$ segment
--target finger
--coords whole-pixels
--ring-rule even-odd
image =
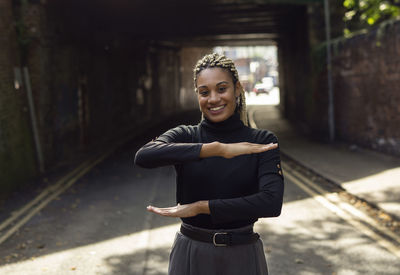
[[[148,206],[147,209],[148,211],[159,214],[164,210],[161,208],[156,207],[152,206]]]
[[[148,209],[150,212],[163,216],[173,216],[173,212],[172,212],[169,210],[165,210],[158,208],[153,208],[155,207]]]
[[[178,206],[166,207],[164,208],[152,206],[150,205],[146,208],[150,209],[148,208],[152,209],[165,210],[169,210],[174,209]]]
[[[158,210],[159,208],[151,206],[147,206],[147,210],[150,212],[156,213],[160,210]]]
[[[278,145],[277,143],[271,143],[269,144],[265,145],[264,144],[263,149],[271,150],[269,149],[275,149],[279,146]]]
[[[254,151],[254,153],[259,153],[275,149],[279,146],[275,143],[275,144],[270,143],[272,144],[263,145],[259,145],[253,149]]]
[[[147,209],[148,211],[159,215],[171,217],[176,217],[177,215],[177,209],[175,205],[175,207],[161,208],[156,207],[152,206],[148,206]]]

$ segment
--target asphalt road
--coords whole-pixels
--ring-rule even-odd
[[[174,172],[171,166],[150,170],[133,167],[132,160],[133,154],[144,139],[130,144],[119,150],[80,179],[69,189],[48,205],[0,246],[0,274],[26,275],[33,274],[102,274],[106,275],[143,274],[166,274],[170,248],[179,225],[179,219],[161,217],[147,212],[145,208],[149,204],[160,206],[172,206],[175,199]],[[396,275],[400,274],[400,259],[382,247],[378,243],[322,205],[287,178],[282,215],[278,218],[262,219],[256,224],[256,229],[262,237],[270,273],[274,275],[287,274],[338,274],[342,275],[357,274],[365,274]],[[288,169],[283,162],[283,170]]]

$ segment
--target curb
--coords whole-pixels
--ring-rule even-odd
[[[400,223],[400,219],[392,214],[387,212],[376,204],[354,194],[350,192],[346,189],[339,183],[333,180],[328,178],[314,169],[307,166],[303,163],[290,156],[289,154],[284,152],[284,150],[281,150],[281,154],[283,157],[288,159],[304,169],[307,170],[313,174],[314,174],[321,178],[328,183],[334,186],[340,190],[347,193],[348,194],[352,197],[361,202],[363,202],[375,210],[385,214],[386,215],[392,220],[396,222]],[[254,118],[255,109],[250,109],[248,113],[249,119],[249,125],[253,128],[258,128]]]

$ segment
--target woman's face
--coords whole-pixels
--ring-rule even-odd
[[[231,74],[225,69],[215,67],[213,68],[208,68],[201,71],[197,77],[197,92],[200,109],[204,116],[209,120],[213,122],[221,122],[233,115],[236,107],[236,99],[240,94],[240,84],[238,80],[235,86]]]

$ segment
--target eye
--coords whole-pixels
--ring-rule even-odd
[[[202,96],[207,96],[208,95],[208,91],[206,90],[201,90],[203,91],[199,91],[199,94]]]
[[[222,86],[218,88],[218,91],[221,92],[225,92],[227,88],[228,87]]]

